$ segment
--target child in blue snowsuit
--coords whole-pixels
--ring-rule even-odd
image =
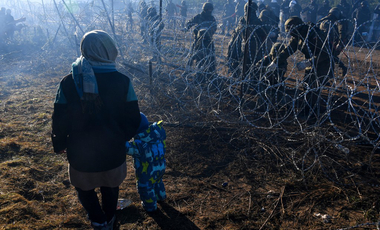
[[[134,137],[134,141],[126,143],[127,151],[127,155],[131,155],[134,159],[134,165],[137,183],[137,187],[144,209],[149,212],[155,211],[157,208],[157,201],[161,201],[166,198],[166,194],[164,185],[162,178],[165,172],[166,165],[166,161],[164,157],[166,146],[165,141],[166,137],[166,133],[162,125],[162,121],[156,122],[150,126],[145,114],[141,113],[141,122],[137,133]]]

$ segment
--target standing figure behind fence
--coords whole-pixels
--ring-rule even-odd
[[[126,30],[129,31],[133,31],[133,23],[134,25],[133,16],[132,18],[134,10],[133,7],[131,0],[128,4],[126,9],[127,17]]]
[[[285,44],[284,44],[280,42],[276,42],[272,47],[270,53],[262,58],[257,64],[256,62],[256,67],[260,69],[260,73],[261,75],[265,73],[266,72],[266,68],[273,62],[271,61],[275,61],[278,56],[282,51],[286,52],[285,48],[286,48]],[[272,85],[279,83],[282,81],[287,70],[288,63],[286,60],[277,65],[277,69],[274,71],[269,73],[266,78],[267,78],[268,82]]]
[[[17,23],[23,22],[27,19],[25,17],[15,20],[11,13],[11,9],[7,9],[6,12],[6,14],[4,18],[5,31],[5,38],[8,39],[12,40],[15,31],[19,31],[25,26]]]
[[[175,14],[177,13],[177,9],[175,4],[171,1],[173,0],[169,0],[169,1],[166,7],[166,11],[168,18],[168,22],[167,24],[169,27],[174,29],[176,27],[176,23]]]
[[[187,16],[187,12],[188,8],[185,0],[182,0],[181,3],[181,5],[178,5],[176,6],[180,7],[181,23],[181,28],[184,28],[185,26],[185,24]]]
[[[154,58],[155,59],[159,58],[158,57],[158,53],[160,52],[161,48],[161,33],[164,28],[164,24],[160,17],[160,15],[158,15],[156,10],[155,7],[149,7],[148,11],[147,20],[147,27],[150,40],[151,47],[153,48]]]
[[[280,8],[280,15],[279,17],[280,21],[279,25],[281,34],[282,36],[285,32],[285,29],[284,24],[289,17],[290,1],[291,0],[284,0],[281,5]]]
[[[0,12],[0,43],[4,40],[5,36],[5,17],[6,9],[5,7],[1,7]]]
[[[372,23],[370,27],[370,31],[368,36],[367,41],[371,42],[376,42],[380,36],[380,2],[375,8],[373,14],[373,19]]]
[[[140,34],[145,42],[147,42],[148,41],[147,36],[147,32],[146,19],[148,12],[148,7],[145,1],[143,0],[139,2],[139,8],[140,26]]]
[[[328,15],[319,20],[317,24],[321,30],[325,32],[326,35],[328,35],[328,43],[329,47],[332,52],[335,64],[336,62],[342,70],[343,76],[347,73],[347,69],[343,62],[339,59],[339,55],[347,44],[349,38],[349,34],[348,21],[342,19],[345,19],[340,9],[336,7],[332,7],[328,14]]]
[[[279,63],[277,68],[273,71],[266,71],[267,68],[277,57],[285,48],[284,43],[276,42],[272,47],[270,53],[262,58],[257,64],[256,62],[256,69],[257,67],[256,73],[260,76],[259,79],[261,85],[266,85],[266,95],[273,105],[276,104],[282,100],[285,101],[285,88],[284,77],[287,70],[288,63],[286,60],[281,63]]]
[[[369,8],[369,5],[367,1],[362,1],[359,7],[355,9],[351,16],[355,19],[356,19],[358,30],[356,33],[355,40],[358,42],[360,42],[367,39],[369,30],[369,24],[364,22],[366,22],[372,19],[371,12]]]
[[[318,116],[321,108],[322,110],[321,103],[325,103],[321,99],[321,86],[326,85],[328,80],[333,77],[334,68],[334,64],[331,52],[327,43],[325,33],[313,24],[304,24],[300,17],[291,17],[286,21],[285,26],[286,31],[291,37],[289,43],[270,64],[267,69],[269,71],[273,71],[280,65],[287,60],[287,58],[294,54],[297,50],[301,51],[304,55],[305,60],[304,60],[296,64],[299,71],[305,70],[304,81],[305,84],[306,102],[304,109],[304,114],[309,115],[310,111],[314,117]]]
[[[210,78],[216,69],[216,65],[215,50],[213,40],[211,36],[206,29],[201,29],[198,31],[197,40],[194,46],[193,54],[190,58],[188,62],[187,66],[190,67],[194,65],[196,66],[198,71],[199,71],[198,76],[198,82],[203,82],[206,80],[210,80]]]
[[[259,18],[255,15],[258,8],[256,3],[252,2],[250,8],[248,7],[249,3],[246,3],[244,9],[244,17],[240,18],[238,26],[235,29],[231,37],[228,48],[227,56],[227,60],[230,71],[235,76],[240,75],[240,70],[236,69],[243,60],[243,53],[246,52],[246,65],[247,69],[248,69],[262,58],[264,54],[264,42],[267,37],[266,33]],[[249,22],[246,21],[249,17]]]
[[[194,46],[198,40],[199,30],[204,29],[207,31],[208,35],[212,38],[215,33],[217,29],[217,25],[215,17],[212,15],[213,9],[213,4],[208,2],[204,3],[202,8],[202,12],[196,15],[187,22],[186,25],[185,31],[187,31],[191,28],[194,27],[193,32],[193,39],[194,37],[193,43],[191,49],[191,54],[194,50]]]
[[[230,35],[230,31],[234,26],[236,13],[235,15],[235,5],[233,1],[234,0],[227,0],[227,2],[224,6],[223,11],[223,21],[221,34],[225,35],[225,30],[228,37]]]
[[[243,0],[237,0],[237,2],[235,6],[235,26],[237,26],[239,22],[240,18],[244,16],[244,7],[246,2]]]
[[[270,39],[267,41],[271,40],[274,44],[276,42],[279,34],[279,26],[278,28],[279,22],[279,18],[275,14],[270,7],[267,6],[265,9],[260,12],[259,17],[259,18],[263,25],[263,27],[266,32],[267,36],[269,36]],[[267,48],[269,49],[271,48],[271,44],[269,44]]]
[[[166,199],[166,193],[163,181],[163,177],[166,167],[166,161],[164,157],[166,149],[166,145],[165,141],[166,137],[166,133],[162,125],[162,121],[156,122],[150,126],[145,114],[141,113],[141,122],[133,142],[126,142],[127,155],[129,155],[133,157],[138,192],[142,201],[143,208],[147,211],[150,212],[157,210],[157,202],[162,201]]]

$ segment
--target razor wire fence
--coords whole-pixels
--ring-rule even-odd
[[[234,139],[251,138],[252,142],[240,145],[240,151],[254,153],[260,145],[268,153],[274,155],[282,164],[295,168],[303,180],[318,171],[334,182],[348,184],[361,182],[357,174],[361,169],[354,165],[358,162],[369,165],[374,171],[377,166],[379,141],[379,84],[378,77],[380,60],[379,55],[379,41],[376,35],[372,41],[359,30],[360,27],[374,25],[380,22],[369,21],[364,25],[356,25],[355,21],[344,19],[351,24],[353,29],[347,43],[339,57],[344,68],[335,62],[321,68],[328,68],[334,73],[332,77],[323,77],[311,83],[303,71],[297,70],[296,65],[305,58],[299,51],[288,58],[288,68],[284,76],[273,81],[265,66],[257,66],[251,65],[246,74],[242,74],[243,64],[241,59],[237,68],[232,73],[228,66],[227,53],[230,37],[214,34],[214,52],[202,56],[203,60],[199,60],[200,65],[190,65],[192,42],[191,33],[169,28],[163,29],[162,46],[158,48],[148,44],[153,59],[154,52],[159,53],[160,61],[153,61],[153,69],[149,83],[142,84],[142,88],[138,89],[140,95],[144,95],[143,90],[152,86],[152,96],[146,101],[149,108],[149,100],[162,106],[166,119],[183,124],[194,123],[199,120],[209,122],[209,126],[222,125],[236,128],[242,132],[233,133],[230,142]],[[268,36],[261,45],[264,49],[259,49],[264,57],[270,49]],[[277,41],[286,45],[289,39],[285,36]],[[135,82],[143,83],[141,79],[136,75]],[[251,132],[261,134],[248,134],[242,130],[251,130]],[[255,59],[258,54],[249,54],[250,58]],[[209,71],[211,65],[215,65],[215,70]],[[310,97],[314,97],[315,101],[310,101]],[[130,56],[130,60],[136,59]],[[275,150],[269,150],[270,146]]]
[[[380,87],[378,76],[380,66],[380,21],[374,20],[358,25],[355,20],[344,19],[335,23],[347,23],[351,29],[338,63],[332,62],[322,67],[313,64],[313,69],[326,68],[333,73],[330,77],[324,76],[311,80],[305,72],[297,69],[297,64],[306,58],[299,51],[289,57],[286,72],[282,75],[267,71],[267,66],[252,64],[245,68],[243,58],[236,60],[227,57],[233,43],[231,37],[216,33],[212,38],[211,44],[196,49],[192,31],[185,31],[181,25],[181,18],[168,19],[163,15],[162,22],[165,26],[162,31],[140,31],[145,20],[134,14],[133,26],[127,26],[128,21],[124,10],[111,13],[111,9],[100,1],[87,2],[72,8],[57,3],[45,6],[43,11],[37,6],[30,5],[25,12],[32,13],[34,18],[32,27],[43,27],[38,33],[30,28],[23,32],[46,37],[41,44],[45,51],[50,50],[69,52],[74,59],[79,49],[79,42],[84,33],[93,29],[101,29],[110,33],[117,43],[120,53],[120,66],[132,79],[142,108],[155,108],[153,114],[171,123],[189,125],[198,123],[208,127],[223,126],[235,129],[227,141],[235,146],[240,151],[254,153],[259,147],[274,156],[282,167],[293,167],[304,180],[310,174],[320,171],[330,179],[340,183],[349,183],[357,176],[355,162],[366,162],[371,167],[377,167],[380,129],[379,119]],[[255,53],[248,52],[246,57],[250,63],[255,63],[268,56],[274,43],[271,34],[273,27],[268,24],[251,28],[249,38],[256,36],[255,31],[265,27],[270,28],[265,39],[256,44],[257,48]],[[285,46],[289,43],[289,35],[282,33],[276,41]],[[27,37],[21,33],[15,40]],[[332,24],[327,34],[334,33]],[[329,41],[326,35],[324,42],[328,46]],[[352,156],[353,151],[364,153]],[[21,12],[21,6],[12,5]],[[329,51],[330,59],[333,60],[333,53]],[[246,39],[252,43],[258,39]],[[237,66],[230,68],[233,61]],[[160,37],[158,43],[153,39]]]

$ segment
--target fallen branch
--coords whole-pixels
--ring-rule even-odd
[[[272,217],[274,212],[277,207],[280,200],[282,200],[283,195],[285,190],[285,186],[281,188],[281,193],[279,197],[276,201],[275,204],[276,202],[275,206],[271,212],[269,216],[265,221],[262,226],[261,226],[259,230],[263,229],[263,228],[266,224]]]

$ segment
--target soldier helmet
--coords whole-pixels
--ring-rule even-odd
[[[303,24],[303,22],[301,18],[293,16],[294,17],[291,17],[286,21],[284,27],[285,25],[285,30],[287,33],[293,29],[294,28],[302,24]]]
[[[338,19],[340,19],[342,14],[341,10],[337,7],[334,7],[330,9],[329,14],[333,15]]]
[[[213,11],[213,4],[209,2],[207,2],[203,4],[202,10],[205,11]]]
[[[258,6],[255,2],[251,2],[251,4],[250,8],[251,12],[256,12],[258,8]],[[248,1],[244,6],[244,11],[245,15],[248,15],[248,3],[249,5]]]
[[[182,0],[181,3],[182,5],[186,5],[186,1],[184,0]]]

